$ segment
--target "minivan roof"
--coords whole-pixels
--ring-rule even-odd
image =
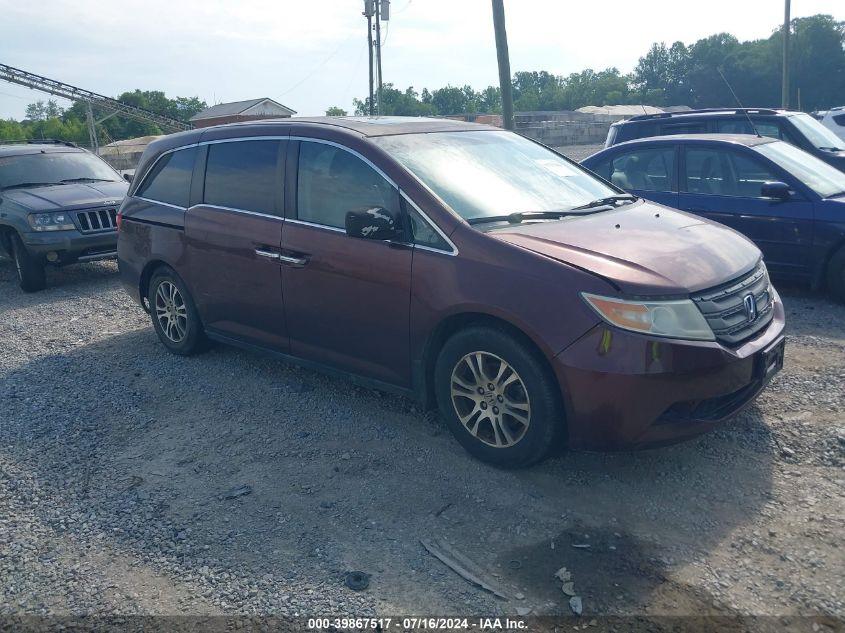
[[[287,126],[301,124],[311,124],[338,127],[356,132],[366,137],[372,137],[418,133],[445,132],[477,130],[481,129],[496,130],[501,129],[492,126],[449,119],[420,117],[382,116],[367,117],[363,116],[343,116],[341,117],[294,117],[278,119],[266,119],[228,124],[227,127],[252,127],[272,125]]]

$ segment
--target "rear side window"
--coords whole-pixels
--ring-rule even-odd
[[[355,155],[336,146],[321,143],[302,141],[300,147],[297,192],[297,218],[312,223],[344,229],[346,212],[355,209],[382,207],[398,216],[400,208],[398,191],[375,170]]]
[[[833,120],[837,125],[845,127],[845,114],[840,114],[842,115],[837,115],[832,117]]]
[[[672,191],[672,177],[674,172],[675,154],[674,147],[640,149],[620,154],[611,159],[610,164],[600,166],[599,174],[605,177],[605,173],[609,173],[609,180],[615,185],[626,190],[634,190],[664,192]]]
[[[707,132],[707,127],[705,122],[688,122],[686,123],[675,123],[665,124],[661,126],[661,134],[666,135],[689,134],[699,134]]]
[[[159,159],[136,193],[137,196],[151,200],[185,208],[189,207],[191,180],[197,148],[191,147],[167,153]]]
[[[277,207],[278,194],[281,188],[281,172],[279,166],[279,154],[280,140],[255,140],[253,141],[235,141],[210,144],[208,149],[203,202],[207,204],[264,213],[281,215]]]
[[[748,119],[742,118],[744,119],[720,119],[716,120],[716,130],[718,133],[733,134],[754,134],[751,124]],[[777,130],[777,125],[773,127]],[[758,123],[758,129],[761,124]]]

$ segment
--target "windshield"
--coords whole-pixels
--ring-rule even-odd
[[[809,187],[820,196],[824,198],[845,192],[845,173],[839,171],[821,160],[794,146],[784,142],[778,141],[755,146],[754,149],[774,162]]]
[[[59,184],[65,181],[119,181],[120,177],[109,165],[99,158],[86,152],[50,152],[0,157],[0,189],[23,185],[34,186],[41,184]]]
[[[809,140],[811,144],[818,148],[829,149],[843,149],[843,141],[832,131],[807,114],[799,114],[790,117],[790,119],[799,131]]]
[[[520,213],[567,210],[620,193],[582,169],[543,147],[513,133],[501,131],[471,131],[465,132],[414,134],[379,137],[372,139],[407,168],[457,213],[467,220]]]

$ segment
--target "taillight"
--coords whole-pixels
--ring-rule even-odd
[[[119,233],[121,229],[122,219],[122,214],[118,212],[116,216],[116,228]]]

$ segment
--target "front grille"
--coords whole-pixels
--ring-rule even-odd
[[[773,292],[766,268],[762,262],[751,272],[740,278],[717,287],[694,294],[692,298],[706,319],[718,341],[729,346],[735,346],[750,338],[765,327],[773,317]],[[756,318],[750,321],[744,300],[749,294],[753,296],[757,314]]]
[[[86,210],[75,212],[81,233],[92,233],[112,231],[116,231],[116,222],[117,208],[103,208]]]

